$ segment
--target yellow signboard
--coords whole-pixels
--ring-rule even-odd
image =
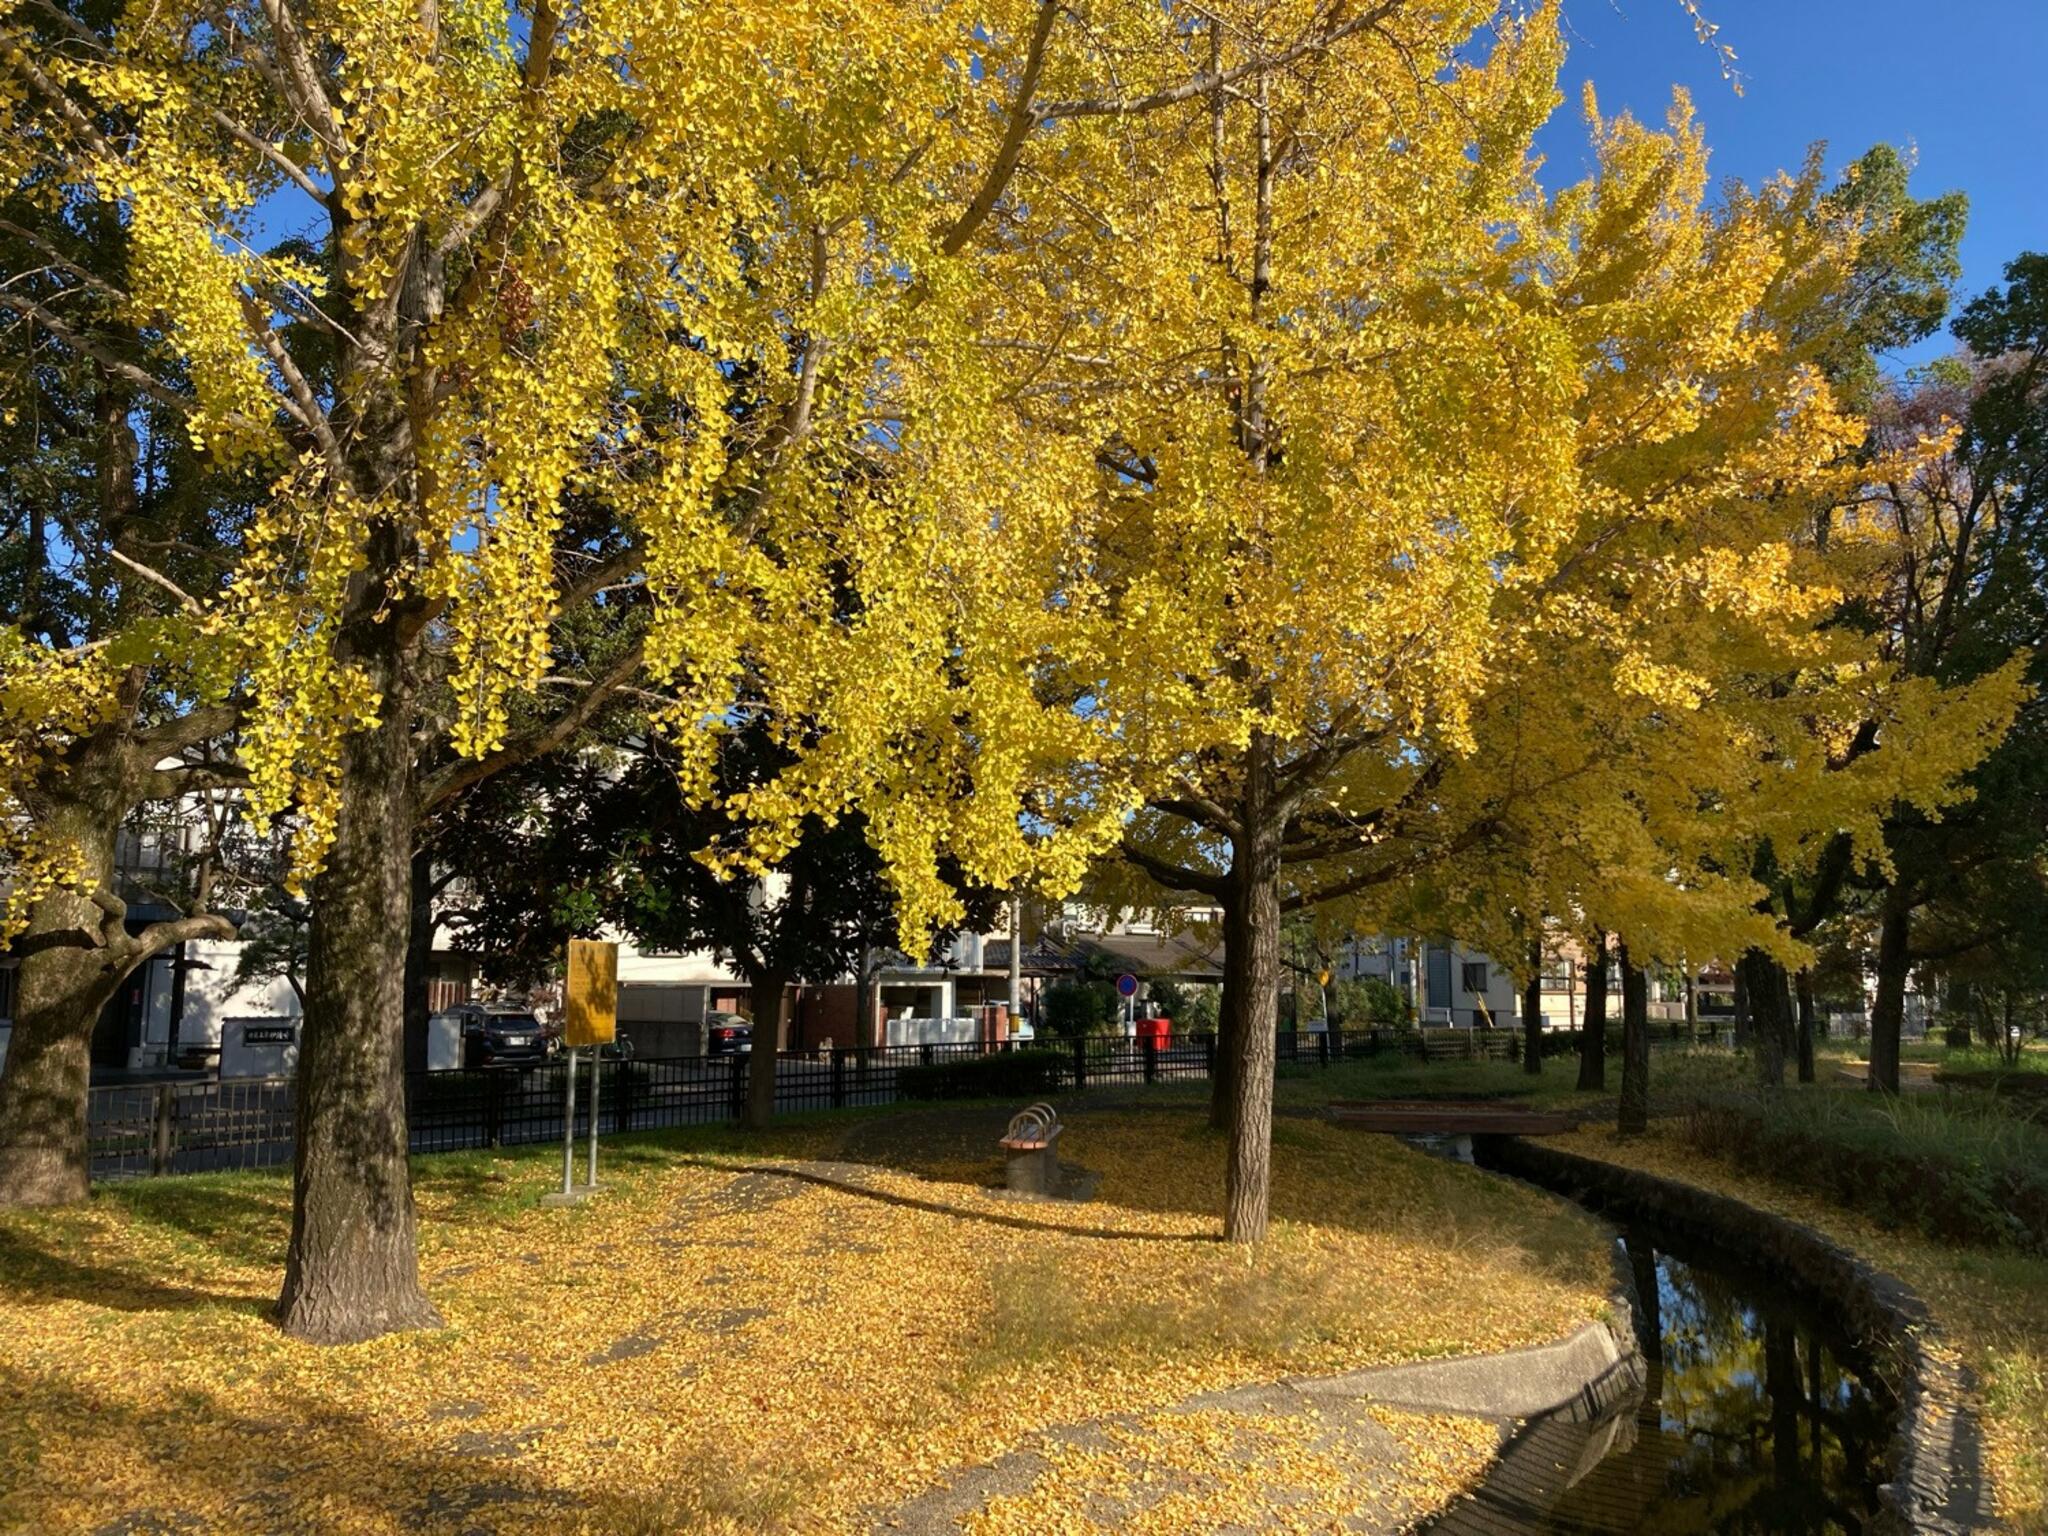
[[[573,1049],[611,1042],[615,1038],[617,997],[617,945],[611,942],[574,939],[569,941],[564,1033],[564,1043]]]

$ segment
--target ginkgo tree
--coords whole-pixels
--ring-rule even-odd
[[[1673,933],[1739,947],[1777,942],[1744,867],[1716,861],[1766,825],[1787,845],[1858,822],[1899,791],[1931,793],[1982,750],[2006,704],[1988,695],[1943,724],[1925,698],[1852,773],[1830,773],[1859,727],[1876,657],[1827,625],[1840,579],[1813,554],[1812,518],[1842,498],[1861,423],[1839,408],[1805,341],[1773,322],[1793,293],[1825,293],[1848,279],[1858,240],[1852,221],[1816,218],[1810,179],[1706,203],[1706,148],[1682,101],[1666,133],[1594,115],[1595,174],[1552,197],[1539,187],[1530,139],[1554,107],[1561,46],[1554,9],[1503,23],[1482,5],[1384,15],[1348,45],[1276,70],[1236,72],[1297,19],[1286,7],[1214,7],[1126,61],[1134,101],[1155,102],[1176,70],[1205,59],[1208,89],[1183,93],[1141,134],[1121,119],[1049,140],[1039,162],[1088,190],[1011,203],[979,330],[988,351],[1013,356],[1009,452],[1028,456],[1069,509],[1040,563],[1020,537],[1002,581],[964,584],[956,632],[1007,636],[1010,649],[957,646],[951,747],[935,725],[895,760],[924,845],[979,844],[1018,813],[1120,851],[1159,903],[1190,898],[1223,910],[1227,993],[1220,1118],[1230,1130],[1225,1234],[1250,1241],[1265,1232],[1273,1036],[1282,915],[1397,894],[1452,866],[1469,871],[1464,900],[1519,921],[1522,954],[1541,913],[1584,909],[1635,941],[1638,967]],[[1539,856],[1575,830],[1634,881],[1590,904],[1577,877],[1545,875]]]
[[[417,1276],[398,1045],[408,866],[423,811],[504,765],[566,742],[604,693],[643,669],[675,693],[664,720],[685,790],[710,799],[719,741],[744,696],[802,760],[802,773],[732,795],[746,828],[720,867],[771,862],[809,820],[870,798],[869,837],[896,874],[906,929],[942,921],[958,904],[926,866],[942,835],[972,851],[971,872],[1009,886],[1030,866],[1070,880],[1080,856],[1019,820],[1012,742],[1072,753],[1090,742],[1088,723],[1038,703],[1016,665],[1057,615],[963,612],[962,592],[1056,561],[1093,489],[1094,452],[1017,412],[1016,326],[990,325],[1020,212],[1085,201],[1093,162],[1063,159],[1069,137],[1104,143],[1190,100],[1319,58],[1413,6],[1296,6],[1213,78],[1170,45],[1182,21],[1155,7],[1105,3],[1094,16],[1029,0],[966,11],[865,0],[792,12],[762,3],[313,7],[255,0],[82,15],[53,6],[10,12],[3,28],[7,175],[51,207],[84,208],[129,230],[132,255],[117,274],[77,261],[67,276],[164,338],[162,356],[119,360],[133,383],[179,414],[194,450],[259,475],[265,487],[226,583],[190,595],[217,650],[212,685],[236,691],[251,813],[293,816],[297,877],[312,899],[293,1207],[280,1317],[296,1334],[337,1341],[435,1321]],[[972,786],[945,759],[964,687],[993,733]],[[13,293],[9,303],[56,344],[113,366],[56,304]],[[574,701],[525,730],[531,699],[555,687]],[[957,802],[940,825],[909,808],[936,790]],[[1122,808],[1106,798],[1081,824],[1112,827]],[[1154,89],[1125,96],[1138,55]]]
[[[297,867],[315,912],[306,979],[293,1228],[280,1311],[288,1330],[336,1341],[436,1320],[417,1278],[399,1047],[407,884],[415,821],[432,801],[574,731],[573,705],[529,741],[507,735],[515,700],[562,682],[588,699],[643,665],[706,703],[677,713],[678,732],[719,705],[736,663],[731,635],[693,605],[719,582],[743,588],[785,624],[839,612],[821,552],[880,609],[893,526],[877,512],[864,545],[846,482],[870,441],[857,429],[894,316],[914,310],[940,355],[955,334],[945,273],[918,272],[889,252],[899,230],[929,247],[942,189],[981,148],[974,76],[948,65],[963,24],[911,6],[825,8],[796,23],[774,6],[303,7],[265,3],[133,10],[95,27],[65,13],[14,13],[5,26],[6,173],[50,205],[93,207],[128,231],[129,259],[112,275],[77,262],[72,276],[166,338],[162,358],[107,358],[59,305],[14,292],[11,305],[57,343],[116,368],[182,415],[190,443],[220,465],[255,466],[267,486],[226,586],[193,599],[221,651],[217,683],[245,697],[241,744],[254,814],[294,813]],[[557,615],[609,592],[618,610],[615,654],[563,657]],[[906,393],[925,384],[900,353],[891,380]]]

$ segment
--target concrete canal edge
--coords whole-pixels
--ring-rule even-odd
[[[1695,1186],[1513,1137],[1488,1138],[1483,1165],[1539,1184],[1611,1217],[1637,1217],[1691,1240],[1713,1246],[1837,1308],[1846,1332],[1864,1349],[1900,1405],[1891,1458],[1893,1480],[1880,1489],[1888,1532],[1945,1536],[1996,1529],[1974,1410],[1974,1381],[1947,1346],[1924,1302],[1910,1287],[1809,1226]]]

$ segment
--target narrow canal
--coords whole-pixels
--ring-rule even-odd
[[[1589,1419],[1584,1411],[1562,1411],[1526,1425],[1510,1443],[1481,1491],[1425,1528],[1439,1536],[1504,1536],[1508,1533],[1656,1533],[1742,1533],[1746,1536],[1824,1536],[1868,1530],[1878,1511],[1877,1489],[1887,1478],[1895,1402],[1816,1297],[1795,1297],[1766,1275],[1728,1257],[1674,1242],[1646,1225],[1623,1227],[1625,1257],[1641,1301],[1635,1324],[1647,1374],[1642,1392]]]

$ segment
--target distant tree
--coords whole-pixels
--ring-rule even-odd
[[[1116,1019],[1119,1000],[1112,985],[1100,979],[1086,978],[1066,978],[1053,983],[1043,993],[1041,1009],[1046,1029],[1052,1035],[1062,1039],[1077,1039],[1108,1032]]]
[[[452,919],[456,946],[480,955],[488,977],[525,982],[553,971],[569,938],[622,930],[644,949],[666,952],[711,951],[745,976],[755,1032],[747,1111],[750,1126],[772,1118],[776,1053],[786,1038],[789,988],[796,982],[832,982],[859,970],[867,953],[889,949],[899,936],[897,897],[860,815],[806,818],[795,841],[762,878],[737,873],[719,857],[743,830],[726,811],[694,802],[684,794],[671,753],[659,740],[637,739],[543,760],[487,783],[440,830],[433,853],[455,879]],[[716,805],[772,774],[784,758],[767,730],[753,724],[721,735],[711,794]],[[992,924],[999,898],[963,882],[962,921],[933,930],[934,946],[947,944],[964,926]]]

